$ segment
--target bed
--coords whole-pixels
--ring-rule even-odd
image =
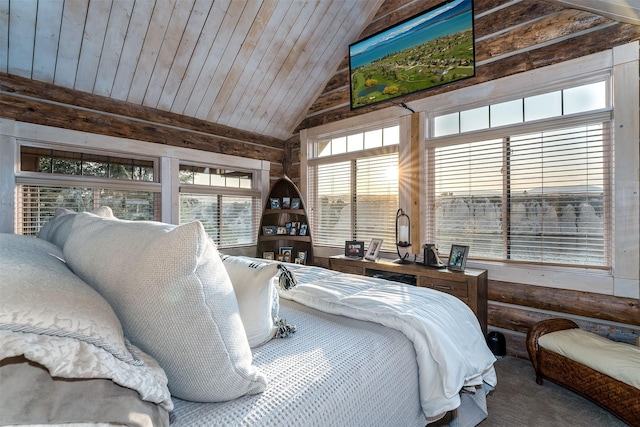
[[[195,246],[178,257],[181,274],[193,275],[192,268],[184,268],[185,254],[200,251],[195,261],[199,272],[203,260],[210,264],[203,271],[228,284],[224,292],[215,293],[216,313],[232,308],[215,326],[222,333],[221,345],[203,349],[204,336],[198,331],[193,302],[176,307],[162,286],[176,287],[175,277],[165,281],[168,255],[176,252],[174,244],[182,245],[204,232],[201,224],[189,227],[154,224],[141,225],[82,213],[82,219],[68,218],[71,226],[57,228],[69,236],[50,240],[11,235],[0,235],[1,292],[16,298],[4,298],[0,306],[0,390],[9,384],[18,393],[3,393],[0,404],[0,424],[75,423],[190,426],[197,425],[384,425],[423,426],[447,416],[451,425],[473,426],[486,417],[486,393],[496,385],[493,355],[487,347],[479,325],[470,309],[457,299],[440,292],[308,266],[288,265],[248,258],[220,256],[209,241],[197,238]],[[99,339],[110,340],[121,330],[121,337],[113,349],[64,330],[70,326],[53,321],[46,328],[25,330],[16,320],[28,323],[23,306],[35,299],[24,295],[24,289],[42,298],[51,298],[53,280],[37,281],[44,274],[54,278],[57,273],[74,282],[73,293],[81,288],[100,310],[89,309],[82,314],[88,318],[100,311],[102,317],[118,323],[107,333],[98,327]],[[68,361],[87,359],[83,352],[92,352],[96,366],[103,362],[139,375],[138,383],[122,383],[123,373],[94,375]],[[50,405],[50,401],[69,402],[73,396],[80,398],[82,403],[62,416],[33,407]],[[44,376],[62,395],[36,393],[35,386],[43,383],[16,373],[29,368],[35,378]],[[255,304],[258,294],[271,301],[266,310],[270,326],[262,330],[263,322],[249,322],[246,316],[256,317],[265,307]],[[55,341],[55,349],[74,348],[74,357],[61,353],[53,363],[39,350]],[[112,411],[97,411],[107,394],[123,396]],[[233,279],[250,285],[251,305],[246,305],[243,291]],[[72,307],[60,302],[52,318],[58,319]],[[33,418],[9,418],[6,408],[13,408],[13,413],[30,412]],[[120,250],[112,254],[102,249],[115,239]],[[132,254],[122,253],[123,246],[135,250],[138,257],[128,264]],[[154,264],[140,276],[140,260]],[[163,325],[163,317],[171,310],[171,323]],[[220,370],[221,363],[231,363],[233,369]],[[94,408],[88,416],[77,407]],[[150,234],[158,245],[144,241]],[[56,388],[61,383],[73,390]],[[273,288],[261,290],[268,281]],[[106,388],[99,392],[94,382]],[[175,233],[176,241],[167,241]],[[158,334],[166,334],[158,343]]]

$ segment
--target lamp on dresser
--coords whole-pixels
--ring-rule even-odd
[[[410,255],[408,248],[412,246],[410,234],[411,224],[409,216],[401,208],[397,210],[396,219],[396,243],[399,259],[394,262],[404,264],[412,263],[408,259]],[[401,253],[401,247],[405,250],[404,254]]]

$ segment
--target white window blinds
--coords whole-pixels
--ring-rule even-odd
[[[159,193],[141,190],[112,189],[77,187],[73,186],[63,187],[40,185],[19,185],[18,189],[17,230],[19,234],[30,235],[37,235],[41,227],[55,215],[56,208],[64,208],[77,212],[90,211],[101,206],[107,206],[111,208],[116,218],[128,220],[154,220],[159,213]]]
[[[310,202],[315,244],[343,247],[345,240],[361,240],[368,242],[373,238],[384,238],[383,250],[391,250],[395,248],[395,216],[398,206],[398,153],[394,152],[389,154],[361,156],[349,160],[320,164],[310,167]]]
[[[435,241],[441,253],[448,253],[451,244],[465,244],[471,246],[471,257],[562,264],[609,267],[610,261],[607,233],[611,223],[610,200],[610,152],[608,123],[596,123],[557,130],[539,131],[496,139],[427,150],[427,156],[433,156],[434,173]]]
[[[180,223],[183,224],[197,220],[202,223],[208,235],[221,247],[255,244],[257,227],[260,221],[259,214],[260,199],[252,196],[190,193],[182,192],[180,196]]]

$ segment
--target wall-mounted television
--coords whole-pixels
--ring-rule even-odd
[[[472,0],[451,0],[442,3],[380,32],[354,43],[349,46],[350,96],[352,109],[358,108],[397,98],[474,76],[475,70],[473,11]]]

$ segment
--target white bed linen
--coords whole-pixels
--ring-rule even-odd
[[[281,296],[325,312],[378,323],[403,332],[414,344],[419,368],[420,400],[425,416],[429,418],[437,417],[460,406],[460,390],[464,387],[478,386],[486,383],[492,387],[497,383],[493,363],[497,360],[488,348],[479,324],[473,312],[462,301],[448,294],[428,289],[400,284],[380,279],[347,274],[325,276],[316,280],[298,280],[298,286],[287,291],[281,291]],[[305,274],[314,274],[315,267],[293,267],[294,274],[303,278]]]
[[[426,421],[421,410],[418,397],[418,374],[413,344],[400,332],[377,324],[319,312],[291,301],[281,300],[280,316],[297,327],[297,332],[286,338],[272,340],[262,346],[253,349],[253,364],[268,377],[268,388],[261,394],[241,397],[232,401],[217,403],[203,403],[189,402],[174,398],[175,409],[172,413],[172,426],[324,426],[416,426],[425,427]]]

